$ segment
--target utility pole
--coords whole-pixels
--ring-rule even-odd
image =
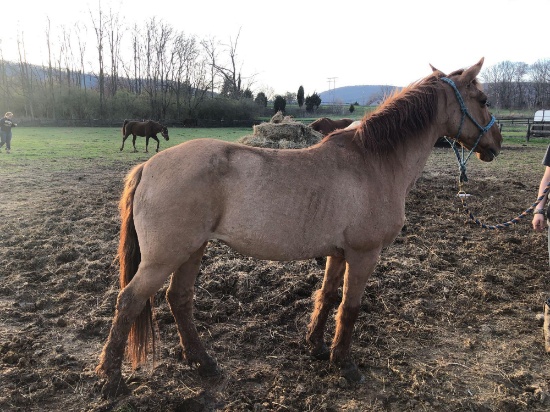
[[[335,100],[335,95],[334,97],[336,80],[339,77],[328,77],[327,80],[329,84],[329,93],[331,96],[332,100],[332,104],[334,104]],[[332,84],[332,90],[331,87],[331,82]]]

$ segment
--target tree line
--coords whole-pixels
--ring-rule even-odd
[[[119,14],[100,10],[95,13],[90,12],[90,25],[77,24],[72,28],[62,27],[55,41],[48,18],[43,41],[47,56],[46,61],[38,65],[27,61],[25,40],[18,35],[17,47],[18,61],[4,60],[0,42],[0,111],[10,111],[29,119],[111,119],[128,118],[245,120],[268,114],[268,101],[282,98],[287,102],[296,101],[298,94],[303,93],[301,85],[297,93],[288,92],[283,96],[275,96],[269,88],[253,93],[254,75],[245,76],[242,71],[243,63],[238,57],[239,32],[236,37],[223,42],[215,38],[201,39],[194,35],[188,35],[153,16],[143,25],[123,26]],[[321,103],[317,94],[317,100],[306,108],[313,110]],[[88,32],[92,34],[94,43],[86,42]],[[301,97],[300,106],[311,97]]]
[[[275,96],[268,86],[254,94],[254,75],[245,75],[242,70],[244,65],[237,53],[240,32],[226,42],[213,38],[201,39],[178,30],[153,16],[144,25],[135,23],[130,27],[122,24],[120,16],[112,11],[105,12],[100,9],[94,13],[90,11],[90,25],[79,23],[70,28],[62,27],[54,41],[50,21],[46,18],[44,42],[47,58],[45,62],[34,64],[27,61],[25,40],[18,35],[17,47],[18,61],[4,60],[0,42],[0,112],[11,111],[22,117],[33,119],[114,119],[127,118],[184,119],[245,120],[268,115],[268,100],[276,110],[284,110],[287,103],[296,103],[307,112],[314,112],[322,102],[317,93],[305,96],[302,85],[297,91]],[[529,109],[550,108],[550,60],[540,60],[531,65],[506,61],[485,69],[481,75],[493,106],[504,109]],[[87,42],[88,33],[92,34],[94,42]]]
[[[499,109],[516,110],[524,110],[529,109],[534,110],[550,108],[550,60],[546,59],[541,59],[530,65],[520,62],[504,61],[489,67],[482,71],[481,77],[485,85],[485,90],[493,107]]]

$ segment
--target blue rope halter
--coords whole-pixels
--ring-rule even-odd
[[[460,105],[462,114],[459,129],[456,136],[450,140],[446,135],[445,138],[453,149],[457,158],[459,165],[460,174],[459,181],[464,182],[468,181],[466,174],[466,164],[469,159],[482,138],[494,124],[496,120],[493,114],[489,123],[484,127],[479,124],[473,117],[468,110],[460,93],[453,80],[446,77],[442,77],[441,80],[450,85],[453,89]],[[480,131],[479,137],[465,158],[463,146],[461,155],[456,145],[460,136],[464,122],[464,121],[467,116]]]

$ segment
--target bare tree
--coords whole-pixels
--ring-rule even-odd
[[[144,54],[143,47],[141,40],[141,34],[138,26],[136,23],[133,27],[130,42],[132,54],[130,60],[129,58],[125,64],[124,59],[120,59],[121,65],[126,77],[126,81],[129,91],[138,95],[142,94],[142,82],[141,84],[142,72],[141,66],[142,60],[142,55]]]
[[[379,91],[371,94],[369,98],[363,104],[370,105],[378,105],[382,103],[394,94],[396,90],[395,86],[383,85],[379,87]]]
[[[173,87],[175,92],[177,115],[188,116],[192,118],[196,117],[196,111],[205,99],[208,91],[210,87],[210,83],[207,79],[206,61],[202,56],[197,40],[194,36],[186,37],[183,34],[179,34],[174,41],[174,50],[177,63],[174,72]],[[182,113],[182,107],[185,107],[187,113]]]
[[[56,119],[56,103],[54,85],[54,76],[52,62],[52,54],[51,31],[51,23],[48,17],[47,19],[46,36],[48,55],[47,84],[48,82],[48,105],[51,110],[52,119]]]
[[[521,107],[526,104],[527,96],[526,97],[527,90],[524,83],[528,66],[524,63],[507,61],[503,61],[493,66],[486,68],[480,76],[484,81],[487,94],[490,96],[494,106],[498,108],[509,109]]]
[[[5,107],[9,107],[9,104],[12,98],[11,82],[9,81],[9,77],[7,67],[7,63],[4,59],[1,46],[2,41],[0,38],[0,86],[1,100],[4,106]]]
[[[173,91],[174,91],[176,103],[176,112],[178,116],[183,115],[182,110],[185,96],[184,96],[190,81],[190,70],[196,60],[199,53],[196,46],[196,39],[193,37],[186,38],[182,32],[175,37],[173,45],[173,53],[172,57],[174,61],[174,69],[172,73],[173,75],[171,81]]]
[[[110,10],[108,22],[108,31],[107,35],[109,44],[109,48],[111,60],[110,86],[110,95],[113,96],[116,94],[118,85],[118,73],[120,57],[120,47],[122,35],[119,25],[119,18],[118,14],[113,14],[112,10]]]
[[[72,52],[71,37],[71,32],[64,26],[62,26],[62,36],[61,43],[63,46],[62,48],[64,52],[63,56],[64,70],[67,74],[67,79],[66,77],[68,93],[70,94],[70,90],[72,86],[73,81],[73,77],[72,73],[74,72],[73,67],[74,60],[74,56]],[[61,54],[60,59],[61,61]]]
[[[525,78],[528,72],[528,65],[522,62],[518,62],[514,64],[515,68],[514,73],[514,92],[513,105],[515,108],[519,108],[526,107],[528,103],[528,89],[526,81],[525,83]]]
[[[251,88],[255,76],[253,75],[248,77],[247,85],[243,85],[242,66],[243,64],[239,62],[237,56],[238,43],[240,35],[240,29],[235,39],[230,38],[229,43],[230,44],[224,45],[227,56],[227,62],[224,64],[220,64],[216,63],[212,53],[208,53],[212,61],[212,66],[216,73],[222,77],[222,83],[221,94],[234,99],[238,99],[242,97],[244,90]]]
[[[17,40],[18,53],[19,57],[20,82],[21,86],[21,92],[24,98],[25,103],[24,108],[25,108],[26,116],[30,117],[34,120],[34,98],[33,94],[34,90],[32,68],[28,62],[26,56],[26,52],[23,37],[23,33],[20,33]]]
[[[288,104],[291,104],[297,101],[297,94],[292,92],[289,92],[287,91],[284,96],[284,97]]]
[[[238,67],[237,58],[237,52],[238,42],[240,35],[240,29],[234,41],[230,37],[229,45],[226,45],[226,51],[229,56],[228,67],[217,65],[215,67],[217,71],[221,75],[223,79],[222,94],[226,95],[229,97],[236,99],[240,98],[242,91],[242,87],[241,66]]]
[[[550,60],[544,59],[543,60],[539,60],[530,66],[529,72],[533,87],[533,107],[540,109],[550,107]]]
[[[210,38],[201,42],[201,43],[209,59],[210,71],[210,82],[211,98],[214,98],[214,91],[216,86],[216,64],[218,55],[217,48],[219,44],[214,37]]]
[[[152,17],[146,25],[145,42],[146,68],[145,66],[146,76],[144,90],[148,95],[152,117],[160,119],[165,117],[168,106],[171,101],[171,97],[169,93],[169,82],[167,81],[173,68],[173,61],[169,51],[170,42],[172,41],[173,31],[172,27],[162,22],[157,22],[156,18]]]
[[[105,84],[104,61],[104,56],[105,24],[103,18],[103,13],[101,9],[101,2],[99,2],[99,13],[96,21],[91,11],[90,10],[90,15],[92,18],[92,22],[96,37],[97,44],[96,45],[98,54],[99,74],[97,75],[99,86],[99,100],[100,104],[99,113],[100,118],[104,119],[105,109]]]
[[[134,65],[133,71],[135,86],[134,92],[139,95],[142,92],[141,87],[141,53],[142,55],[141,45],[139,41],[139,29],[136,23],[134,30],[132,40],[133,62],[133,67]]]

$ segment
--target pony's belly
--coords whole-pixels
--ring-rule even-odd
[[[248,256],[258,259],[266,260],[283,261],[303,260],[323,256],[344,256],[343,249],[333,245],[324,245],[317,243],[299,243],[290,239],[283,242],[275,242],[272,240],[265,240],[257,238],[241,239],[243,238],[236,239],[229,236],[218,235],[213,237],[225,243],[239,253]]]

